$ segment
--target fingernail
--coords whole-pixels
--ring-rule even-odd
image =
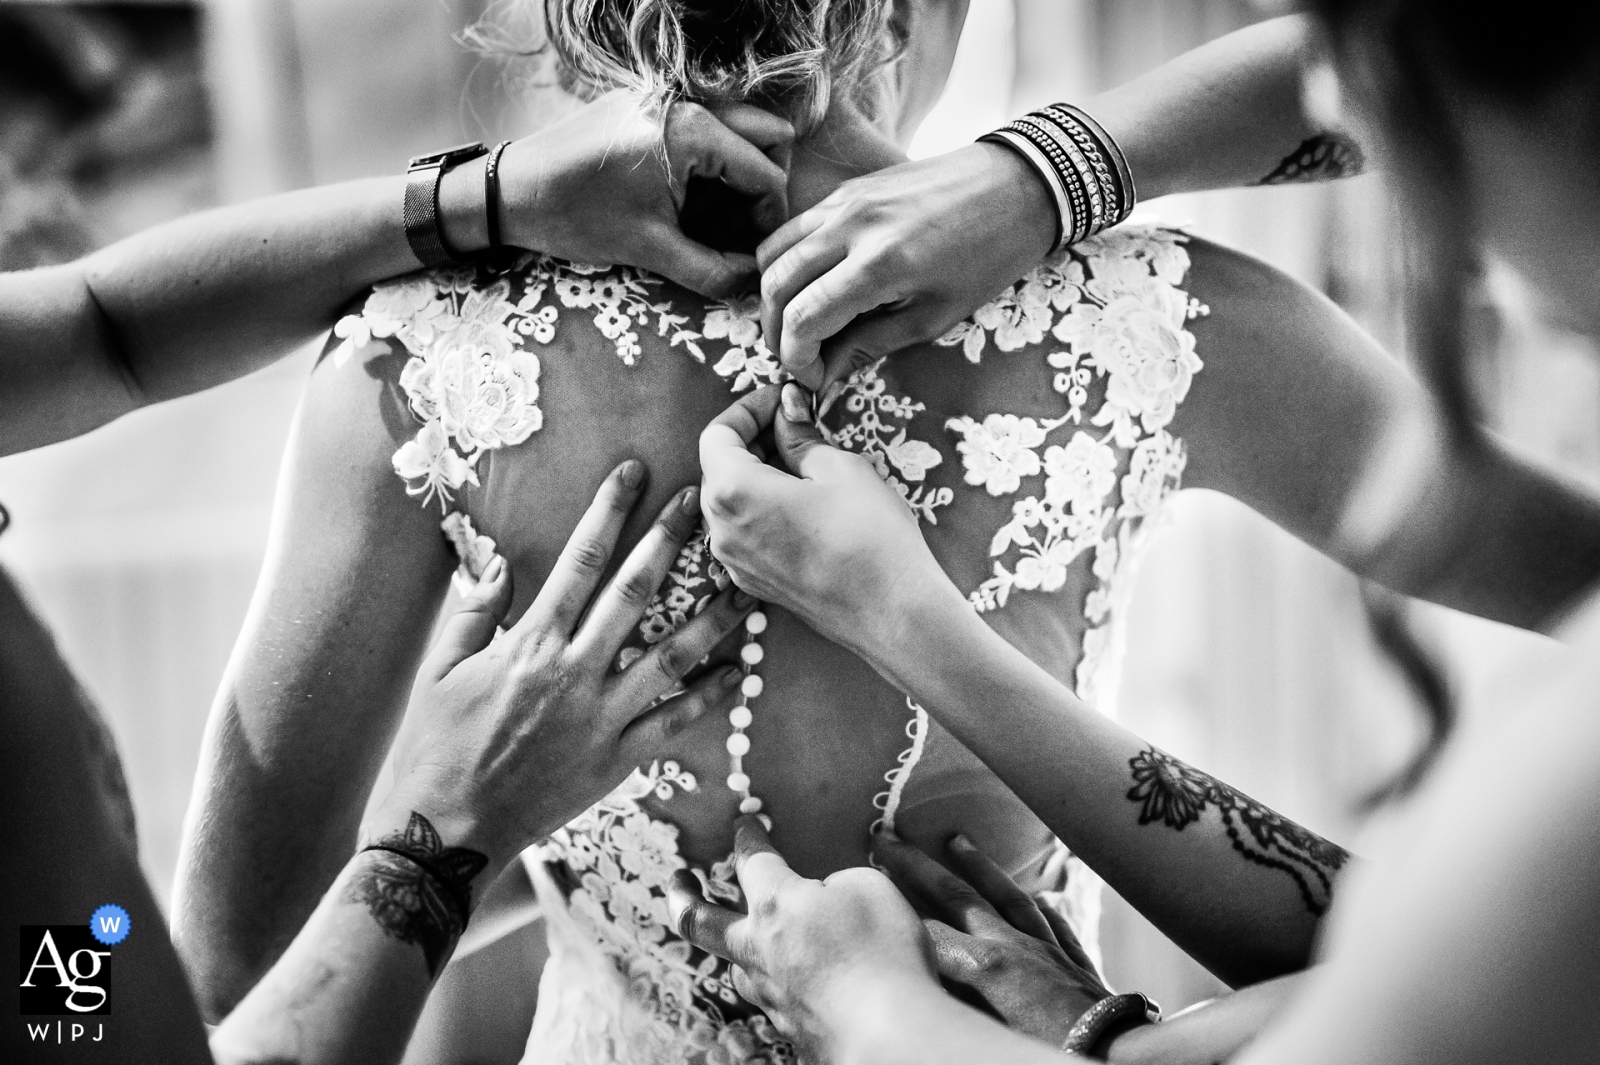
[[[729,667],[724,669],[718,677],[718,684],[725,689],[730,689],[736,687],[740,682],[742,678],[742,671],[736,667]]]
[[[690,517],[699,516],[699,488],[691,487],[684,490],[680,495],[678,503],[679,508],[683,515]]]
[[[499,580],[505,568],[505,561],[503,557],[497,554],[491,560],[484,569],[480,577],[480,584],[491,584]]]
[[[748,609],[754,606],[757,601],[755,597],[742,589],[736,588],[733,597],[733,603],[735,607],[741,610]]]
[[[791,422],[802,424],[810,424],[809,394],[797,383],[789,382],[782,387],[781,402],[785,418]]]
[[[629,460],[617,466],[617,474],[623,486],[629,489],[637,489],[643,481],[645,470],[643,464],[635,460]]]

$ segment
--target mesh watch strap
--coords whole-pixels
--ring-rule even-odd
[[[473,142],[428,155],[413,158],[408,165],[408,177],[403,205],[403,224],[409,245],[423,265],[430,267],[446,262],[462,262],[469,261],[456,253],[445,240],[440,224],[438,199],[440,182],[445,172],[457,164],[484,154],[489,150],[480,142]]]
[[[403,208],[403,220],[406,238],[413,252],[426,268],[452,261],[454,257],[443,241],[438,219],[438,189],[444,168],[443,160],[436,160],[430,165],[415,167],[408,171]]]

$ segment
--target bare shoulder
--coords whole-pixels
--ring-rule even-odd
[[[1190,323],[1202,367],[1176,420],[1177,430],[1191,445],[1186,483],[1231,494],[1315,545],[1325,537],[1383,425],[1418,394],[1416,381],[1341,308],[1310,286],[1255,257],[1193,235],[1185,244],[1192,262],[1185,289],[1208,310]]]
[[[1191,326],[1202,343],[1213,349],[1212,357],[1225,359],[1264,345],[1281,348],[1286,342],[1314,348],[1328,341],[1355,341],[1362,333],[1354,321],[1329,298],[1305,282],[1247,252],[1190,234],[1184,242],[1191,263],[1184,287],[1209,310]]]
[[[404,354],[376,344],[358,346],[333,336],[311,372],[292,436],[286,463],[288,493],[279,503],[292,511],[305,506],[334,526],[385,524],[396,534],[408,527],[431,525],[437,534],[438,517],[427,520],[427,511],[408,495],[406,482],[396,474],[395,458],[417,435],[399,380],[406,362]]]

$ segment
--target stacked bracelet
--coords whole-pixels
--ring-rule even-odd
[[[1056,250],[1074,244],[1126,219],[1137,203],[1137,193],[1123,152],[1101,125],[1080,109],[1065,103],[1055,104],[1029,114],[980,139],[1003,144],[1017,152],[1037,170],[1051,191],[1059,219]]]

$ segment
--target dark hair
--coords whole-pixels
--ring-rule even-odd
[[[1473,449],[1483,442],[1473,390],[1466,322],[1470,292],[1479,274],[1478,235],[1460,129],[1460,103],[1469,98],[1536,118],[1571,92],[1582,106],[1563,110],[1581,126],[1573,134],[1600,148],[1600,4],[1555,0],[1526,0],[1513,11],[1478,0],[1308,0],[1325,27],[1342,79],[1362,96],[1394,150],[1385,153],[1408,229],[1408,322],[1413,355],[1438,398],[1457,445]],[[1373,797],[1375,802],[1405,793],[1425,774],[1453,721],[1453,700],[1434,656],[1419,643],[1395,598],[1369,593],[1363,597],[1374,638],[1426,709],[1433,728],[1424,750],[1399,777]]]
[[[1583,127],[1572,132],[1600,148],[1600,5],[1562,0],[1526,0],[1514,10],[1482,0],[1308,0],[1327,32],[1342,78],[1360,91],[1396,150],[1387,155],[1409,232],[1407,269],[1411,290],[1408,318],[1413,352],[1460,443],[1477,443],[1478,411],[1470,385],[1468,346],[1464,325],[1470,291],[1479,273],[1475,211],[1468,185],[1459,124],[1460,104],[1468,98],[1533,116],[1573,89],[1583,101],[1570,116]]]

